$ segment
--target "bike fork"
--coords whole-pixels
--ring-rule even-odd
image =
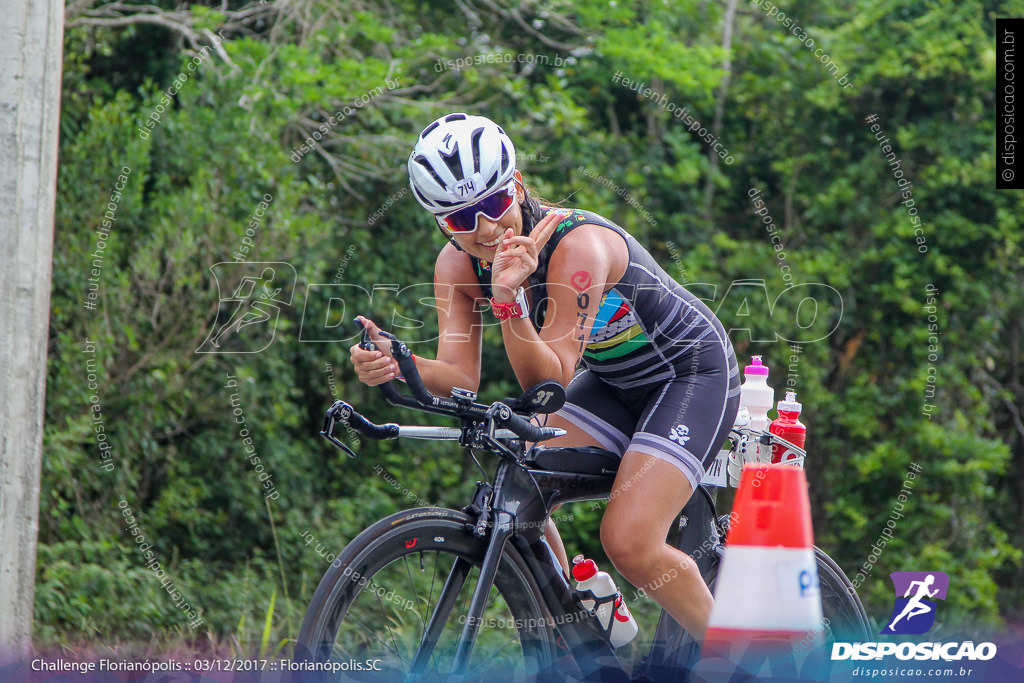
[[[469,561],[459,557],[453,565],[447,578],[413,660],[410,670],[410,679],[414,681],[416,676],[422,674],[433,654],[434,648],[446,624],[467,577],[472,565]]]
[[[451,673],[458,678],[464,675],[487,602],[490,596],[490,590],[494,583],[507,540],[511,534],[513,519],[506,513],[498,511],[494,516],[496,524],[481,567],[479,579],[474,591],[467,616],[457,647]]]
[[[512,532],[512,516],[499,512],[494,515],[496,525],[483,560],[464,626],[457,645],[450,675],[455,678],[464,676],[487,602],[495,580],[505,545]],[[472,563],[459,557],[454,564],[445,583],[412,663],[409,679],[413,680],[425,670],[431,658],[438,639],[450,617],[451,612],[468,576]]]

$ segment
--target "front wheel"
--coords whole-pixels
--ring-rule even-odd
[[[319,584],[302,625],[297,646],[296,666],[304,666],[306,674],[317,670],[327,680],[402,681],[447,681],[488,542],[467,532],[473,521],[463,513],[435,507],[400,512],[376,523],[354,539],[334,561]],[[556,649],[539,590],[517,550],[507,545],[481,621],[464,680],[523,680],[554,665]]]

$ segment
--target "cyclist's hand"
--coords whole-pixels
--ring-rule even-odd
[[[515,299],[515,290],[537,269],[540,251],[548,241],[559,222],[571,212],[567,209],[558,209],[551,212],[535,225],[529,236],[515,236],[511,228],[507,229],[498,248],[498,252],[491,266],[491,284],[495,300],[501,303],[512,303]]]
[[[350,347],[350,358],[360,380],[369,386],[377,386],[393,379],[398,375],[399,371],[396,361],[392,357],[390,351],[391,341],[380,335],[380,330],[374,322],[362,316],[356,318],[364,325],[377,349],[373,350],[361,349],[358,343]]]

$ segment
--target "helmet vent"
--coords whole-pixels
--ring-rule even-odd
[[[510,161],[507,148],[505,144],[501,145],[502,154],[500,166],[500,171],[503,175],[509,167]]]
[[[459,153],[459,146],[457,141],[452,147],[451,153],[446,153],[440,150],[440,156],[458,182],[464,179],[463,170]],[[446,185],[446,183],[441,182],[442,187]]]
[[[473,131],[471,135],[471,148],[475,174],[481,172],[480,164],[481,153],[480,144],[480,139],[484,131],[483,126]]]
[[[455,121],[466,120],[467,118],[466,114],[462,113],[452,113],[444,118],[445,123]]]
[[[441,125],[436,121],[425,128],[420,135],[420,139],[425,139],[428,134],[436,128]]]
[[[444,187],[446,183],[441,179],[423,155],[420,155],[415,157],[414,161],[424,168],[440,186]]]
[[[445,208],[454,206],[458,203],[442,200],[433,200],[432,202],[417,188],[413,187],[413,191],[422,204],[428,203],[432,203]]]
[[[411,187],[417,198],[421,203],[430,203],[430,200],[426,197],[414,186]]]

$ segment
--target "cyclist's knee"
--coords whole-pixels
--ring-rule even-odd
[[[648,531],[632,529],[630,525],[612,520],[607,516],[602,520],[600,535],[603,548],[617,570],[632,582],[635,578],[643,575],[653,556],[664,542],[658,542]]]

